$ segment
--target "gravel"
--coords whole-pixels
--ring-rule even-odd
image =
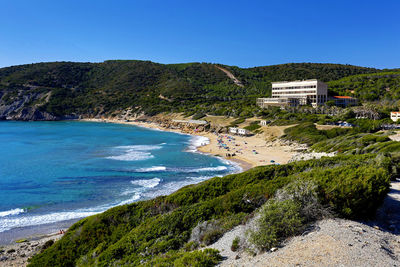
[[[249,226],[240,225],[224,235],[221,239],[209,247],[219,250],[224,259],[219,266],[250,266],[254,267],[263,266],[347,266],[355,267],[374,266],[384,267],[389,266],[400,266],[400,181],[398,180],[392,183],[392,189],[379,211],[376,220],[367,222],[359,222],[341,219],[327,219],[316,222],[310,229],[301,235],[287,240],[281,247],[275,248],[268,252],[253,256],[246,250],[240,249],[236,252],[231,251],[230,247],[234,238],[239,236],[242,244],[246,230]]]

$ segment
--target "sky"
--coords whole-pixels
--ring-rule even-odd
[[[218,0],[211,1],[207,0],[132,0],[128,1],[120,0],[0,0],[0,67],[40,62],[59,61],[97,62],[113,59],[127,59],[148,60],[161,63],[206,62],[246,67],[261,66],[297,62],[337,63],[379,68],[400,68],[400,0],[259,0],[236,1]]]

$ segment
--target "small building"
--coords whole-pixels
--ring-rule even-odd
[[[233,134],[237,134],[238,132],[238,128],[234,127],[230,127],[229,129],[229,133]]]
[[[390,117],[392,120],[392,121],[397,122],[400,118],[400,112],[391,112]]]
[[[261,120],[260,123],[261,126],[266,126],[267,125],[267,121],[265,120]]]
[[[200,125],[204,125],[208,124],[208,122],[204,120],[174,120],[176,119],[172,120],[172,122],[179,123],[187,124]]]
[[[246,129],[238,128],[237,130],[237,134],[245,136],[250,135],[251,132],[250,131]]]
[[[334,96],[333,95],[332,100],[334,100],[336,106],[343,107],[353,106],[357,105],[357,99],[349,96]]]
[[[261,107],[261,108],[265,108],[269,106],[274,106],[283,107],[285,106],[294,107],[299,105],[299,99],[293,98],[258,98],[257,101],[257,105]]]
[[[249,130],[241,128],[231,127],[229,129],[229,133],[232,134],[234,134],[246,136],[251,134],[251,132]]]

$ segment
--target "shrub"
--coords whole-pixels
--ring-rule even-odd
[[[188,251],[192,251],[198,248],[199,247],[199,243],[192,241],[187,243],[183,246],[184,251],[190,252]]]
[[[331,216],[331,211],[329,208],[322,206],[318,197],[318,186],[315,181],[304,179],[299,179],[292,182],[283,188],[278,190],[275,197],[278,201],[293,200],[300,205],[300,213],[302,218],[307,222],[311,222],[322,218]]]
[[[54,240],[50,239],[51,240],[46,241],[43,245],[41,249],[41,251],[43,251],[48,248],[54,244]]]
[[[192,118],[193,120],[197,120],[202,118],[206,116],[206,114],[202,113],[197,113],[193,115]]]
[[[267,250],[274,246],[278,245],[283,239],[296,234],[299,232],[303,225],[303,221],[300,212],[300,206],[296,201],[292,200],[277,201],[277,200],[270,199],[261,209],[259,213],[260,218],[258,219],[254,230],[249,230],[249,241],[253,244],[260,250]]]
[[[254,131],[260,128],[261,128],[261,126],[257,124],[251,124],[243,128],[253,132]]]
[[[184,255],[176,260],[175,259],[174,266],[177,267],[186,267],[190,266],[195,267],[209,267],[214,266],[219,263],[222,259],[222,258],[217,250],[211,249],[206,249],[202,251],[196,251],[189,253],[184,254]]]
[[[237,251],[239,248],[240,239],[239,237],[235,237],[235,238],[232,242],[231,249],[233,252]]]

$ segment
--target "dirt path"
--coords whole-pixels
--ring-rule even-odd
[[[235,84],[241,87],[244,87],[240,80],[237,79],[231,72],[226,69],[219,66],[216,66],[216,68],[217,68],[225,73],[229,78],[233,80]]]
[[[385,230],[393,233],[399,235],[400,233],[400,181],[399,177],[396,181],[392,181],[391,185],[391,189],[382,206],[377,213],[377,219],[374,223]]]

